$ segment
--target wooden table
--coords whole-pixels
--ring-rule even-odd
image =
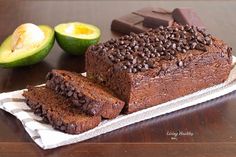
[[[33,142],[23,128],[20,122],[12,116],[4,111],[0,111],[0,157],[27,156],[97,156],[164,156],[173,157],[195,156],[199,157],[222,156],[232,157],[236,156],[236,92],[227,95],[209,102],[208,102],[170,114],[148,120],[83,142],[51,150],[42,150]],[[235,18],[236,8],[236,2],[232,1],[204,1],[200,2],[194,1],[115,1],[55,1],[6,1],[0,0],[0,39],[1,43],[20,23],[31,22],[37,24],[47,24],[51,26],[64,22],[77,21],[81,21],[97,25],[102,29],[102,42],[116,36],[110,29],[111,20],[124,14],[146,6],[158,6],[171,9],[177,7],[193,7],[202,18],[211,32],[224,40],[236,49],[236,22]],[[79,72],[84,72],[84,56],[76,57],[67,55],[55,44],[53,49],[44,61],[38,64],[28,67],[13,69],[0,69],[0,92],[10,91],[24,88],[28,84],[36,85],[44,82],[45,74],[53,68],[73,70]],[[174,136],[178,133],[183,135]]]

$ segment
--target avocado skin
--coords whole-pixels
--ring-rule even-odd
[[[51,38],[47,44],[42,49],[36,53],[32,55],[15,61],[4,63],[0,63],[0,66],[4,68],[10,68],[21,67],[35,64],[41,61],[48,55],[54,44],[55,40],[55,33],[53,29],[52,32]]]
[[[21,59],[13,62],[5,63],[0,63],[0,66],[4,68],[10,68],[21,67],[35,64],[39,62],[45,58],[48,54],[53,46],[55,40],[53,40],[55,39],[51,40],[45,48],[37,53],[28,57],[24,58]]]
[[[56,40],[60,47],[66,52],[73,55],[83,55],[89,46],[92,45],[97,44],[100,38],[100,35],[98,38],[92,39],[81,39],[64,35],[60,33],[55,30],[55,34]]]

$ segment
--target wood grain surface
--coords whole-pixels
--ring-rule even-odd
[[[236,92],[205,103],[173,113],[155,118],[117,130],[83,142],[50,150],[42,150],[32,141],[23,128],[20,122],[11,115],[3,111],[0,111],[0,157],[6,157],[45,156],[49,157],[66,156],[70,157],[75,156],[110,156],[124,157],[129,156],[143,157],[150,156],[186,157],[190,156],[203,157],[236,157]],[[102,34],[102,41],[117,37],[117,34],[110,31],[110,26],[112,19],[143,7],[156,6],[171,9],[178,7],[189,7],[193,8],[203,20],[210,32],[223,40],[236,50],[236,21],[235,17],[236,9],[236,1],[110,1],[106,0],[100,1],[52,1],[48,0],[38,1],[21,0],[23,1],[8,0],[6,1],[0,0],[0,43],[20,24],[27,22],[38,24],[46,24],[53,27],[58,24],[64,22],[78,21],[90,23],[96,25],[101,28]],[[22,68],[10,69],[4,69],[0,68],[0,92],[5,92],[25,88],[27,84],[34,85],[44,83],[45,74],[53,68],[70,70],[80,72],[84,72],[84,56],[76,57],[67,55],[55,44],[50,54],[46,57],[44,61],[35,65]]]

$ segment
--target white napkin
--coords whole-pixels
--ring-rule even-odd
[[[121,115],[114,119],[110,120],[105,120],[100,123],[97,127],[86,132],[76,135],[72,135],[61,132],[54,129],[49,125],[42,122],[40,117],[36,116],[24,102],[24,97],[22,96],[23,90],[13,91],[15,92],[4,93],[0,94],[0,108],[12,114],[22,122],[23,126],[30,136],[41,148],[45,149],[49,149],[78,142],[83,141],[120,128],[161,115],[179,110],[188,107],[196,105],[213,99],[224,95],[236,90],[236,67],[234,67],[231,72],[228,79],[223,83],[197,92],[162,104],[146,109],[127,115]],[[234,58],[234,64],[235,62],[235,56]]]

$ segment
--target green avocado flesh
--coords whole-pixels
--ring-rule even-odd
[[[39,62],[45,58],[48,54],[53,46],[55,39],[54,35],[54,31],[51,27],[44,25],[40,25],[39,28],[44,32],[45,36],[45,38],[39,46],[28,49],[20,49],[13,52],[12,51],[11,45],[12,41],[12,35],[9,36],[2,44],[0,48],[0,65],[1,67],[10,68],[24,66],[31,65]]]
[[[55,27],[55,32],[56,39],[59,45],[64,51],[74,55],[80,55],[84,54],[88,47],[91,45],[97,44],[100,38],[100,29],[95,26],[88,24],[76,22],[74,22],[70,23],[60,24]]]

